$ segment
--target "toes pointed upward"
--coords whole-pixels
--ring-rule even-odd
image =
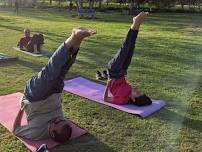
[[[92,35],[96,34],[96,30],[84,28],[82,27],[78,27],[80,28],[74,28],[72,32],[74,35],[75,36],[79,38],[83,38],[88,37]]]

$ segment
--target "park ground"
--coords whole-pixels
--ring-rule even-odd
[[[162,99],[166,101],[166,107],[144,119],[104,106],[91,102],[88,100],[65,92],[62,94],[63,100],[63,108],[65,115],[74,122],[88,131],[88,133],[80,138],[72,141],[65,145],[59,146],[50,151],[55,152],[139,152],[193,152],[197,152],[202,151],[202,62],[202,14],[172,13],[152,13],[145,21],[141,28],[137,41],[135,54],[128,73],[128,79],[133,86],[142,90],[148,95],[155,99]],[[66,11],[30,9],[21,9],[18,16],[11,9],[0,9],[0,52],[5,53],[11,56],[17,56],[19,59],[13,62],[0,64],[0,95],[3,95],[20,91],[23,92],[25,82],[45,65],[48,60],[47,56],[38,58],[19,53],[12,49],[16,44],[21,35],[24,28],[31,28],[33,33],[41,32],[45,34],[45,50],[55,50],[65,39],[71,32],[71,28],[79,26],[96,29],[97,35],[84,41],[82,45],[76,61],[66,78],[72,77],[78,74],[94,79],[96,70],[104,70],[107,61],[114,55],[130,26],[132,20],[132,16],[125,16],[116,12],[106,12],[104,13],[96,12],[96,19],[80,19],[76,17],[75,12],[70,13]],[[0,124],[0,152],[21,152],[28,151],[25,146],[2,126]]]

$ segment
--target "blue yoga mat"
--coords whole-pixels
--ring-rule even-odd
[[[13,47],[14,50],[15,48],[15,50],[26,54],[29,55],[37,57],[48,56],[46,57],[51,57],[53,53],[54,52],[44,51],[43,49],[42,53],[38,54],[37,53],[33,53],[22,50],[21,49],[17,47]]]
[[[7,54],[1,53],[0,54],[0,64],[2,62],[13,61],[17,59],[17,57],[12,57],[5,55]]]

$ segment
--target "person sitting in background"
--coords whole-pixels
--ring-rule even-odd
[[[33,53],[41,53],[42,51],[42,47],[44,43],[44,38],[43,34],[34,34],[32,38],[30,35],[30,30],[28,29],[24,29],[24,37],[20,39],[20,40],[17,45],[21,50],[27,51]]]
[[[30,41],[28,43],[26,47],[26,49],[28,52],[35,53],[42,53],[42,49],[44,42],[44,38],[43,34],[34,34]]]
[[[30,29],[24,29],[24,37],[20,39],[19,43],[18,41],[17,47],[18,47],[22,50],[26,50],[26,48],[28,44],[28,43],[31,39],[32,37],[30,35]]]

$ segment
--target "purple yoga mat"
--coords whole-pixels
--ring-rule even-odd
[[[0,123],[11,132],[12,127],[16,114],[19,109],[20,105],[19,104],[20,97],[22,96],[22,93],[18,92],[16,93],[15,93],[3,96],[0,96]],[[42,144],[47,144],[48,148],[52,148],[60,144],[56,142],[49,138],[50,139],[43,140],[33,141],[35,140],[30,140],[20,137],[16,137],[24,143],[26,147],[32,151],[36,151],[36,147],[37,148]],[[71,126],[73,130],[72,134],[71,139],[74,139],[86,133],[86,131],[85,130],[80,128],[73,123],[69,121],[69,123]],[[22,124],[26,124],[26,118],[24,114],[22,121]]]
[[[165,106],[165,102],[161,100],[152,100],[153,102],[152,104],[148,106],[140,107],[133,105],[129,104],[125,105],[117,105],[102,101],[104,100],[102,99],[105,87],[104,85],[88,80],[82,77],[78,77],[64,82],[65,83],[64,90],[66,91],[77,95],[91,100],[96,102],[102,104],[112,107],[125,112],[141,116],[142,117],[146,117],[155,112],[161,108]]]

